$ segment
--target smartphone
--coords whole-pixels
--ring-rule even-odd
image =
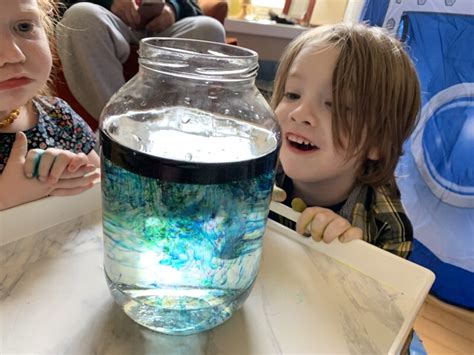
[[[138,10],[141,19],[140,24],[141,28],[145,27],[149,21],[160,15],[163,9],[165,4],[165,0],[142,0]]]

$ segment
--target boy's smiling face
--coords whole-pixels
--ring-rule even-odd
[[[275,111],[282,130],[282,146],[280,152],[280,160],[286,174],[297,184],[305,184],[309,186],[348,191],[353,187],[360,162],[355,158],[346,159],[346,150],[336,148],[333,138],[332,125],[332,78],[339,54],[339,49],[333,48],[318,50],[307,46],[298,54],[290,68],[285,85],[284,95]],[[343,145],[347,143],[347,139],[342,138]]]
[[[0,113],[4,114],[25,104],[44,86],[48,79],[52,64],[52,59],[47,37],[42,25],[40,11],[36,0],[2,0],[1,4],[2,8],[0,15]]]

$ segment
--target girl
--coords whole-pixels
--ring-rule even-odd
[[[46,90],[52,64],[52,54],[47,39],[52,37],[55,8],[50,0],[2,0],[2,9],[0,16],[0,210],[50,195],[69,195],[81,192],[91,187],[93,181],[100,175],[94,171],[99,164],[99,158],[93,149],[95,144],[94,134],[66,103],[57,98],[41,96]]]
[[[315,240],[329,242],[337,238],[343,241],[362,239],[403,257],[407,257],[410,250],[413,234],[411,225],[403,209],[394,175],[395,168],[402,151],[403,143],[414,129],[420,106],[420,88],[414,67],[398,41],[384,33],[382,29],[358,24],[339,24],[328,26],[322,26],[304,33],[292,42],[283,55],[277,72],[272,103],[282,130],[283,141],[280,153],[280,162],[284,172],[276,181],[287,194],[279,199],[289,205],[295,198],[303,200],[310,207],[303,210],[295,229],[301,234],[311,234]]]

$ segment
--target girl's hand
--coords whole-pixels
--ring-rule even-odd
[[[348,242],[357,239],[362,239],[363,233],[361,229],[357,227],[352,227],[349,221],[327,208],[315,207],[309,207],[303,211],[297,223],[296,230],[299,234],[306,235],[311,235],[315,241],[323,241],[328,244],[337,238],[342,242]]]
[[[36,177],[42,182],[56,183],[61,179],[68,179],[83,176],[85,173],[84,168],[94,165],[88,163],[88,157],[82,152],[78,154],[60,149],[54,148],[48,148],[47,150],[35,149],[28,151],[25,161],[24,168],[25,175],[29,178]]]
[[[29,178],[25,176],[25,157],[27,154],[27,141],[26,137],[22,132],[18,132],[8,160],[4,170],[0,177],[0,210],[6,209],[17,205],[38,199],[51,195],[71,195],[79,193],[93,187],[93,182],[101,175],[95,171],[95,166],[91,164],[83,165],[73,172],[64,170],[62,175],[58,181],[54,182],[48,181],[42,182],[35,178]],[[76,160],[70,159],[71,164]],[[77,158],[81,161],[82,157]]]

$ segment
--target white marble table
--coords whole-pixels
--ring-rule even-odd
[[[254,289],[243,307],[230,320],[210,331],[193,336],[172,336],[155,333],[136,324],[115,305],[107,289],[102,264],[102,231],[100,210],[84,215],[0,247],[0,354],[38,353],[43,354],[262,354],[330,353],[377,354],[395,353],[400,350],[433,280],[430,272],[418,266],[361,243],[351,246],[329,246],[318,243],[316,249],[293,240],[296,235],[283,236],[280,225],[271,223],[267,229],[262,263]]]

